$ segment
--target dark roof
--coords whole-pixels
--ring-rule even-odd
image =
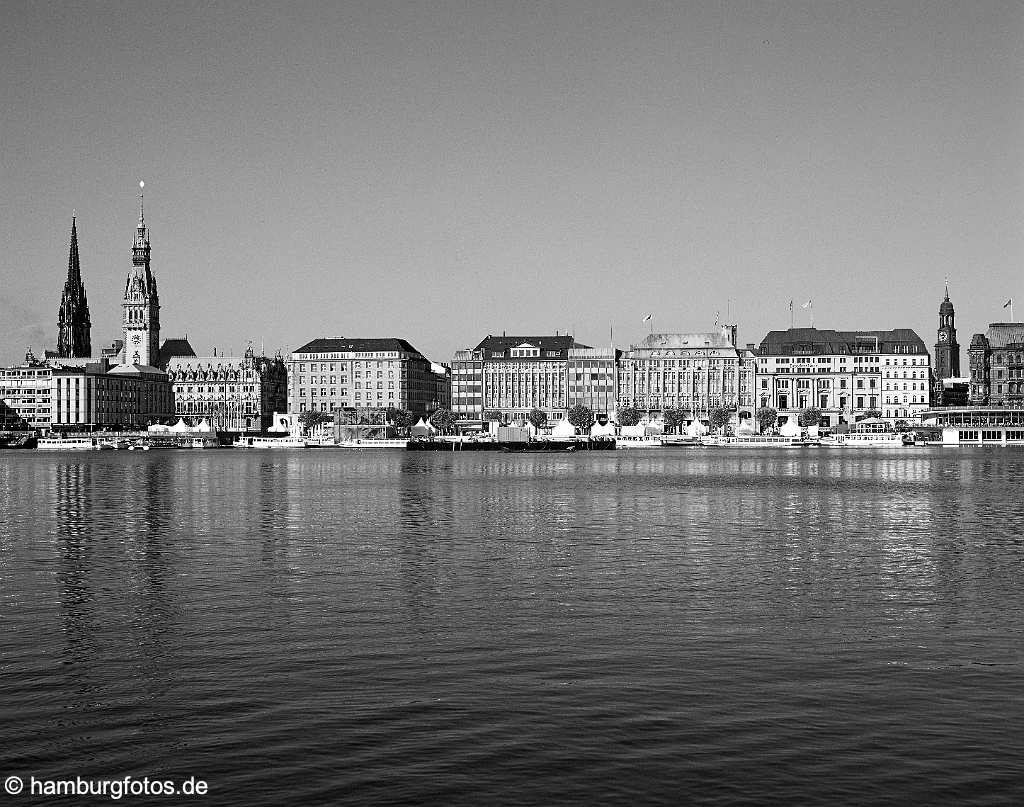
[[[1001,322],[1003,323],[990,323],[986,336],[991,348],[1002,348],[1012,346],[1016,347],[1024,343],[1024,323]]]
[[[527,344],[538,348],[542,351],[542,355],[550,351],[567,351],[572,348],[587,348],[591,346],[577,343],[572,336],[565,335],[553,336],[489,336],[476,345],[475,351],[484,351],[485,358],[490,358],[494,352],[508,354],[508,350]]]
[[[197,355],[189,342],[186,338],[169,338],[164,340],[160,347],[160,357],[162,362],[166,363],[170,358],[177,357],[193,357]]]
[[[352,338],[336,337],[315,339],[291,352],[296,353],[322,353],[345,352],[388,352],[403,351],[423,355],[406,340],[395,338]]]
[[[850,355],[865,351],[865,346],[870,346],[872,354],[876,337],[878,341],[878,353],[895,353],[897,345],[915,345],[917,354],[928,354],[927,349],[922,339],[911,329],[839,331],[827,329],[805,328],[792,328],[784,331],[770,331],[760,343],[758,352],[762,355],[829,355]]]

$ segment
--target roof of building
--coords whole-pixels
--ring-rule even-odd
[[[403,351],[423,355],[406,340],[397,338],[355,338],[335,337],[333,338],[317,338],[294,350],[293,353],[325,353],[348,352],[390,352]]]
[[[180,357],[195,357],[196,353],[187,338],[169,338],[164,340],[160,347],[159,353],[161,363],[165,365],[173,358]]]
[[[513,348],[524,347],[534,347],[540,349],[542,354],[551,351],[567,351],[572,348],[588,348],[589,346],[575,342],[574,337],[568,335],[528,336],[497,336],[489,335],[480,342],[474,350],[479,351],[484,351],[485,357],[489,358],[495,353],[505,353]]]
[[[1024,343],[1024,323],[990,323],[986,334],[988,341],[990,347],[995,349],[1007,347],[1011,345],[1017,346]]]
[[[633,348],[726,348],[735,349],[727,331],[714,331],[712,332],[675,333],[651,333],[639,344]]]
[[[913,329],[838,331],[829,329],[805,328],[791,328],[783,331],[770,331],[761,342],[758,351],[760,355],[782,355],[801,354],[824,355],[849,355],[866,352],[877,353],[895,353],[897,346],[915,345],[917,349],[913,352],[927,355],[927,349],[923,341]],[[877,351],[873,349],[877,338]]]

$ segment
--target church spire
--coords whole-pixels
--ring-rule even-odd
[[[139,182],[139,218],[132,249],[132,266],[127,275],[123,305],[123,337],[124,345],[123,362],[129,364],[156,365],[159,359],[159,300],[156,280],[150,266],[151,248],[148,230],[144,217],[143,196],[144,182]]]
[[[85,288],[81,277],[76,216],[73,212],[67,275],[58,316],[58,339],[57,354],[61,357],[91,357],[91,324]]]

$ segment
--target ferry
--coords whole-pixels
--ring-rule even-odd
[[[103,447],[97,438],[80,438],[60,437],[58,438],[39,438],[37,442],[37,450],[99,450]]]
[[[300,438],[292,437],[241,436],[231,445],[235,448],[270,449],[284,449],[307,448],[306,441]]]
[[[743,435],[721,436],[707,436],[700,438],[700,444],[707,447],[761,448],[765,447],[778,448],[799,448],[817,445],[818,440],[794,436],[745,434]]]
[[[895,432],[888,423],[876,418],[873,418],[854,424],[850,432],[835,434],[822,439],[821,445],[828,447],[859,448],[902,448],[907,444],[902,434]]]

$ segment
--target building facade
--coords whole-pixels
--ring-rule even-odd
[[[970,370],[970,404],[1009,407],[1024,406],[1024,323],[1003,322],[990,324],[985,334],[974,334],[968,351]]]
[[[736,347],[736,326],[724,326],[713,332],[651,334],[640,343],[623,352],[619,361],[617,403],[620,408],[631,407],[647,413],[651,417],[659,417],[668,409],[684,409],[690,419],[707,419],[712,408],[723,407],[735,410],[745,417],[753,417],[755,380],[757,366],[752,350]]]
[[[161,355],[166,357],[166,371],[173,390],[174,414],[192,425],[204,419],[217,431],[248,432],[261,432],[271,428],[274,413],[288,411],[287,368],[281,356],[256,356],[251,347],[241,356],[196,356],[186,340],[166,340],[161,347]]]
[[[567,365],[567,405],[570,409],[575,406],[582,405],[594,412],[596,416],[606,415],[612,418],[617,410],[619,352],[612,347],[604,348],[591,348],[578,346],[569,349]]]
[[[132,250],[132,267],[127,277],[123,301],[123,364],[158,367],[160,363],[159,353],[160,307],[156,280],[151,269],[151,249],[149,232],[144,219],[143,197],[140,192],[140,206],[139,219]]]
[[[38,360],[30,350],[22,364],[6,368],[0,368],[0,430],[41,430],[48,429],[52,420],[52,368],[48,363]]]
[[[597,355],[586,358],[579,352],[593,349],[578,343],[570,335],[538,336],[489,336],[474,348],[457,351],[452,364],[452,409],[462,420],[481,420],[491,412],[498,412],[503,420],[525,420],[533,409],[544,411],[549,422],[565,419],[569,407],[569,367],[572,362],[580,394],[592,387],[582,385],[582,372],[588,361],[595,364],[601,360]]]
[[[807,407],[821,410],[821,425],[828,426],[850,423],[870,412],[878,412],[886,419],[916,421],[928,407],[931,384],[930,357],[921,338],[912,329],[896,329],[885,331],[840,331],[811,328],[791,328],[785,331],[770,331],[758,348],[757,405],[772,407],[782,415],[798,414]]]
[[[54,365],[52,375],[52,417],[50,426],[52,430],[68,432],[97,429],[140,430],[171,417],[174,411],[172,390],[167,375],[159,369],[147,366],[123,364],[111,364],[106,358],[86,363]]]
[[[68,263],[68,272],[59,309],[58,322],[57,356],[78,358],[91,356],[91,322],[86,292],[81,275],[76,219],[73,215]]]
[[[396,408],[409,410],[418,415],[426,415],[440,407],[443,401],[451,401],[447,368],[438,364],[443,371],[435,371],[433,364],[403,338],[316,338],[292,352],[287,365],[288,411],[294,413],[311,411],[332,412],[344,409]]]

